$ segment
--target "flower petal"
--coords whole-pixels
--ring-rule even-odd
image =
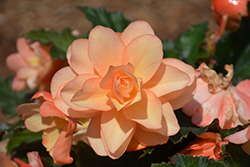
[[[147,147],[148,146],[145,146],[140,143],[133,137],[131,140],[129,145],[126,151],[135,151],[143,149]]]
[[[93,149],[98,155],[103,156],[107,156],[107,153],[104,145],[101,138],[101,132],[100,125],[101,115],[94,117],[91,120],[87,130],[87,137],[90,144]]]
[[[151,34],[154,35],[154,32],[150,25],[147,22],[143,21],[135,21],[133,22],[127,26],[123,32],[122,31],[121,38],[125,45],[127,45],[134,39],[139,36],[147,34]]]
[[[167,142],[169,138],[168,136],[164,136],[158,133],[147,131],[146,131],[142,129],[138,126],[137,125],[136,131],[134,135],[135,139],[140,143],[146,146],[153,146],[167,143]]]
[[[55,105],[63,112],[67,115],[76,118],[83,118],[92,117],[97,115],[100,114],[100,111],[95,110],[80,106],[75,104],[71,102],[71,100],[77,91],[81,90],[81,89],[84,84],[86,80],[96,77],[96,75],[90,74],[83,74],[85,75],[80,75],[76,76],[73,80],[69,82],[60,90],[58,94],[55,98]]]
[[[197,88],[196,92],[192,100],[185,105],[182,109],[185,114],[189,116],[193,116],[195,113],[195,112],[201,105],[202,104],[213,96],[214,95],[210,93],[208,89],[208,84],[205,82],[200,78],[198,79],[197,80]]]
[[[54,147],[53,158],[55,163],[58,164],[69,164],[73,162],[73,158],[70,157],[70,152],[71,148],[73,131],[71,135],[66,135],[67,133],[67,127],[65,126],[63,130],[60,134],[56,142]]]
[[[250,126],[249,126],[243,130],[240,131],[231,135],[226,137],[224,140],[227,140],[231,142],[231,143],[238,144],[242,144],[250,140],[249,139],[249,138],[246,137],[250,130]]]
[[[26,82],[26,81],[17,77],[15,77],[12,82],[12,86],[11,87],[13,91],[18,91],[18,92],[23,90],[27,87]]]
[[[37,151],[31,151],[33,152],[28,152],[27,155],[29,161],[29,165],[30,165],[34,167],[43,167],[43,164],[39,155]]]
[[[26,103],[28,104],[23,104],[18,107],[16,112],[18,113],[16,114],[22,115],[22,119],[26,120],[25,121],[25,124],[26,128],[33,132],[37,132],[51,127],[54,126],[53,120],[50,118],[43,118],[39,113],[39,108],[41,104],[35,103]]]
[[[222,90],[222,91],[213,96],[208,100],[203,103],[201,107],[198,108],[196,113],[192,116],[192,123],[201,126],[206,126],[210,124],[215,118],[219,118],[220,115],[221,117],[222,119],[218,119],[222,121],[220,121],[220,125],[221,125],[232,116],[233,111],[232,113],[233,108],[232,104],[232,98],[231,100],[229,96],[228,99],[224,90]],[[227,115],[227,119],[225,116],[227,114],[225,114],[226,112],[231,115]],[[229,101],[225,101],[226,97]],[[222,107],[226,106],[226,108],[225,109]],[[224,117],[225,118],[222,118],[223,115]],[[219,114],[222,113],[222,115]]]
[[[55,116],[60,118],[65,119],[67,116],[63,113],[57,108],[56,107],[53,103],[45,101],[41,106],[39,111],[40,113],[43,117],[51,117]]]
[[[106,96],[109,90],[105,90],[100,88],[100,84],[101,80],[100,78],[90,78],[90,79],[86,81],[81,90],[80,90],[74,95],[72,99],[72,103],[73,103],[80,106],[85,107],[96,110],[100,110],[105,111],[109,110],[113,107],[107,96]]]
[[[14,71],[18,71],[20,68],[28,66],[24,60],[22,58],[19,53],[15,53],[10,55],[9,55],[6,60],[6,63],[8,67],[9,68]]]
[[[167,58],[162,60],[162,62],[166,65],[168,65],[176,68],[187,74],[190,78],[190,80],[188,84],[184,87],[183,88],[173,92],[166,95],[165,96],[167,99],[171,104],[174,110],[178,109],[182,107],[193,98],[196,88],[196,75],[195,71],[193,67],[177,59],[171,58]]]
[[[237,89],[238,90],[242,93],[248,96],[250,96],[250,80],[248,79],[245,80],[240,82],[239,82],[236,87]]]
[[[164,102],[162,106],[163,112],[163,120],[165,120],[167,128],[167,135],[170,136],[175,135],[180,129],[180,125],[179,127],[178,121],[176,117],[172,107],[170,103],[166,102]]]
[[[32,50],[28,44],[27,40],[24,38],[18,38],[17,41],[17,49],[23,59],[26,60],[31,58],[36,57],[34,50],[33,52]]]
[[[55,74],[52,79],[51,84],[51,90],[52,98],[54,98],[56,96],[57,92],[60,88],[61,86],[70,81],[74,78],[75,78],[76,75],[69,66],[67,67],[65,67],[61,69],[57,72]]]
[[[117,152],[119,150],[120,155],[115,154],[117,155],[115,156],[120,156],[125,152],[134,132],[136,124],[135,122],[128,120],[124,117],[123,113],[116,110],[117,109],[113,109],[109,111],[107,111],[102,113],[101,118],[101,134],[103,141],[105,144],[108,150],[108,152],[113,153]],[[122,149],[124,150],[120,150],[119,149],[122,145]],[[125,143],[126,141],[126,145],[123,145]]]
[[[42,135],[43,140],[42,143],[46,148],[47,151],[51,151],[55,144],[59,136],[59,132],[60,133],[58,128],[54,127],[53,128],[45,129],[43,132],[43,137]]]
[[[88,40],[86,39],[78,39],[74,41],[73,41],[69,48],[68,47],[67,56],[68,62],[73,70],[78,74],[94,74],[94,69],[92,64],[89,59],[88,54]]]
[[[177,98],[175,97],[180,95],[177,92],[177,95],[171,92],[174,92],[180,90],[184,88],[188,85],[190,81],[190,77],[184,72],[173,66],[167,64],[161,63],[160,67],[159,68],[154,75],[147,83],[143,85],[143,88],[148,89],[155,93],[157,97],[160,97],[167,94],[172,93],[172,99]]]
[[[97,26],[93,29],[92,29],[89,35],[89,57],[95,69],[102,78],[107,72],[109,68],[109,66],[117,66],[121,65],[122,59],[122,54],[124,50],[125,47],[122,41],[119,37],[114,31],[109,28],[106,28],[101,26]]]
[[[144,35],[136,38],[132,40],[126,48],[124,52],[123,58],[122,61],[123,64],[126,64],[130,62],[135,68],[135,70],[134,74],[136,78],[140,77],[143,79],[143,83],[145,83],[152,77],[159,67],[160,66],[163,55],[162,48],[162,44],[160,40],[160,39],[153,35]]]
[[[142,100],[130,106],[123,109],[122,111],[126,119],[132,120],[140,124],[149,129],[160,129],[162,126],[161,122],[162,120],[162,106],[161,102],[156,95],[152,92],[148,90],[142,90]]]

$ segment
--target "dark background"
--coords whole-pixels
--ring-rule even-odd
[[[91,6],[95,8],[104,7],[109,11],[122,11],[125,17],[131,20],[145,20],[152,26],[157,36],[162,39],[175,39],[180,33],[185,31],[191,26],[204,21],[209,21],[209,26],[211,30],[216,30],[217,26],[213,19],[210,5],[212,0],[0,0],[0,77],[15,74],[6,67],[5,60],[8,55],[16,51],[16,39],[20,37],[25,33],[34,30],[42,28],[48,28],[59,31],[69,26],[72,30],[77,29],[82,33],[88,32],[92,26],[88,20],[84,18],[84,14],[78,10],[75,6]]]

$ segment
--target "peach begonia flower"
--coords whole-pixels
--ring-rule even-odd
[[[16,76],[13,80],[12,86],[12,90],[17,91],[21,91],[25,89],[32,89],[39,88],[39,90],[44,90],[48,89],[52,77],[56,71],[65,66],[66,62],[63,60],[55,60],[54,62],[48,52],[49,48],[48,46],[41,46],[39,42],[35,42],[30,44],[29,41],[24,38],[18,38],[17,41],[17,48],[18,52],[12,54],[7,57],[6,62],[8,67],[12,70],[16,72]]]
[[[241,125],[247,124],[250,117],[250,96],[247,96],[245,92],[240,90],[250,89],[250,84],[244,85],[240,82],[235,88],[231,83],[233,75],[233,65],[225,65],[225,68],[228,73],[224,78],[222,74],[218,74],[213,70],[208,67],[205,63],[202,63],[197,70],[197,90],[195,94],[193,99],[183,107],[183,112],[187,115],[192,117],[192,123],[193,123],[199,126],[206,126],[210,124],[215,118],[219,118],[219,124],[222,129],[229,129]]]
[[[54,160],[55,164],[69,164],[73,162],[73,160],[70,156],[71,145],[74,132],[76,128],[76,121],[70,118],[64,114],[55,106],[52,98],[50,93],[46,92],[38,92],[31,98],[35,98],[40,101],[36,103],[28,103],[20,105],[17,109],[17,114],[22,115],[22,117],[25,121],[25,125],[27,129],[33,132],[37,132],[43,130],[43,140],[42,142],[45,147]]]
[[[176,59],[171,58],[163,59],[162,43],[160,39],[156,37],[152,29],[149,24],[143,21],[135,21],[128,26],[122,33],[117,33],[110,29],[102,26],[97,26],[89,33],[89,39],[79,39],[74,41],[68,49],[67,54],[68,62],[70,66],[63,68],[56,73],[52,79],[51,88],[52,97],[55,99],[55,104],[62,112],[71,117],[76,117],[91,118],[89,126],[87,130],[87,138],[91,146],[98,155],[105,156],[109,156],[114,159],[119,158],[126,151],[131,151],[140,149],[150,146],[167,143],[169,136],[176,134],[179,130],[179,125],[173,110],[181,107],[190,100],[193,96],[196,84],[195,71],[192,67]],[[74,110],[79,112],[72,112]]]
[[[38,152],[34,151],[32,152],[28,152],[27,155],[29,162],[29,164],[26,163],[19,159],[15,158],[14,157],[14,161],[11,161],[9,156],[7,156],[3,153],[0,153],[0,167],[18,167],[17,162],[20,166],[21,167],[43,167],[43,165],[39,155]]]
[[[249,126],[243,130],[240,131],[231,135],[228,136],[224,139],[230,141],[231,143],[238,144],[243,144],[242,147],[242,148],[246,153],[250,155],[250,126]]]
[[[221,138],[220,134],[217,133],[207,132],[199,136],[196,140],[192,142],[185,148],[180,152],[179,153],[183,154],[187,154],[195,156],[200,156],[209,157],[210,160],[212,158],[216,160],[223,158],[223,156],[219,154],[222,153],[222,148],[221,150],[222,145],[224,145],[228,144],[228,141],[223,141]]]

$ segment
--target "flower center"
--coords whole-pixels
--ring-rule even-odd
[[[140,78],[136,78],[133,74],[134,72],[134,68],[132,64],[128,63],[127,65],[117,66],[118,67],[110,66],[108,73],[107,73],[104,77],[100,84],[101,88],[104,89],[109,89],[110,91],[108,94],[108,96],[115,107],[119,110],[127,104],[133,100],[140,90],[140,83],[141,79]]]

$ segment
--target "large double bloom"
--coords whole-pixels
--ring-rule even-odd
[[[109,156],[114,159],[118,158],[126,151],[141,149],[150,146],[166,143],[170,135],[174,135],[178,132],[179,128],[178,122],[174,114],[173,110],[181,107],[192,98],[196,86],[194,69],[190,66],[176,59],[163,59],[162,44],[160,39],[156,37],[152,29],[149,24],[143,21],[137,21],[132,23],[121,33],[117,33],[110,29],[101,26],[97,26],[89,33],[89,39],[79,39],[74,41],[68,49],[67,56],[69,67],[65,67],[56,73],[52,80],[51,87],[51,92],[56,106],[63,112],[70,117],[75,118],[91,118],[89,126],[87,130],[87,137],[91,146],[98,155]]]

